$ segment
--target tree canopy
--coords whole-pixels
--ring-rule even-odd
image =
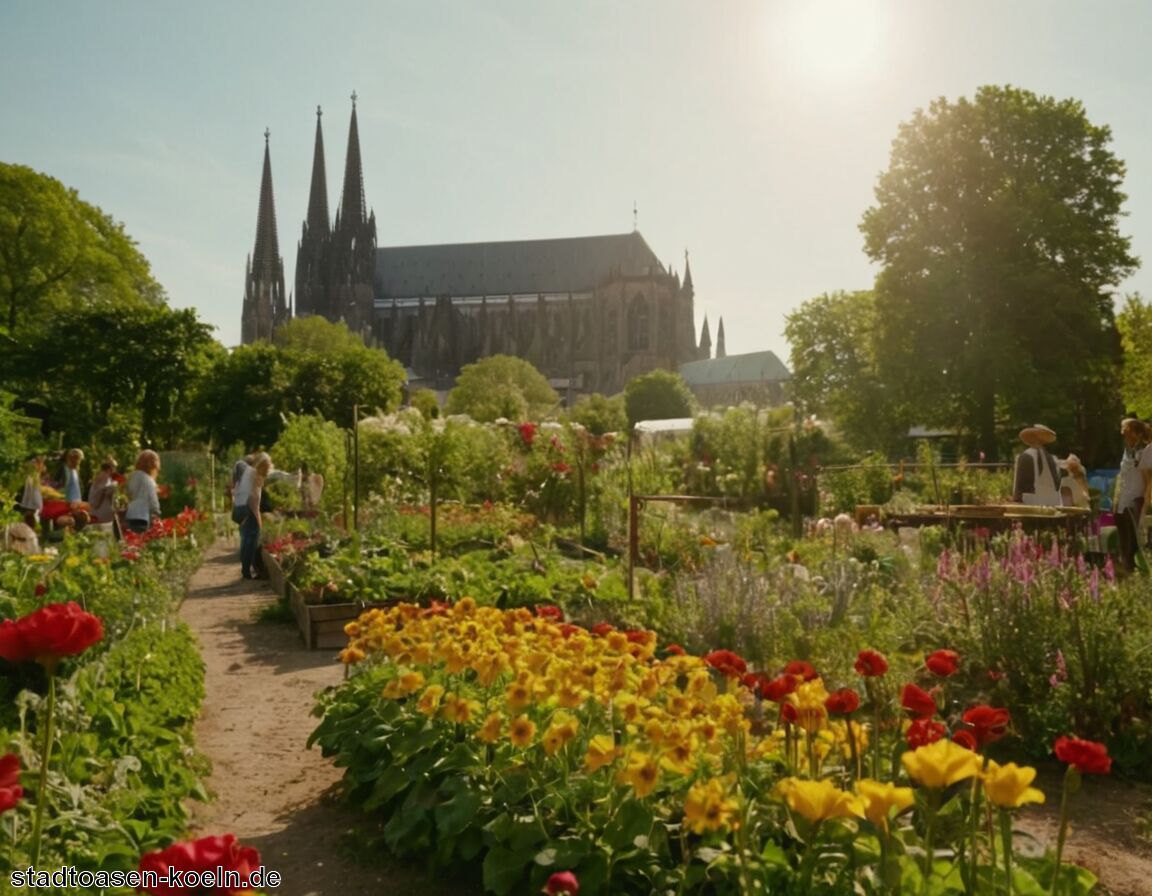
[[[540,419],[552,413],[558,404],[559,398],[546,379],[532,364],[523,359],[507,355],[493,355],[463,367],[454,387],[448,395],[445,409],[448,414],[467,414],[477,421],[488,422],[503,418],[518,422]]]
[[[1095,431],[1112,430],[1115,388],[1121,350],[1112,311],[1111,289],[1137,267],[1127,238],[1119,233],[1125,165],[1109,151],[1110,129],[1090,123],[1078,100],[1055,100],[1012,87],[982,87],[972,99],[938,100],[903,124],[893,144],[890,165],[876,184],[876,204],[865,212],[861,226],[868,256],[883,266],[876,283],[876,310],[880,324],[876,349],[881,379],[922,423],[957,426],[973,437],[974,446],[996,456],[999,434],[1024,422],[1045,422],[1062,434],[1061,443],[1092,451]]]
[[[1121,396],[1126,410],[1145,418],[1152,417],[1152,357],[1149,353],[1149,348],[1152,344],[1152,306],[1145,303],[1139,295],[1128,295],[1117,317],[1117,324],[1121,335],[1124,358],[1124,367],[1121,385]]]
[[[82,306],[99,302],[160,304],[164,293],[151,274],[149,264],[119,223],[55,179],[24,166],[0,162],[0,323],[11,335],[62,308]]]
[[[624,392],[625,409],[629,426],[634,426],[637,421],[688,417],[693,415],[696,405],[693,395],[680,375],[663,369],[657,369],[633,379],[626,384]]]

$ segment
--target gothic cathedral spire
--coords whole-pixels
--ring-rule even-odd
[[[279,251],[275,215],[269,144],[270,131],[265,130],[265,148],[254,250],[247,263],[245,292],[242,315],[242,343],[247,344],[260,339],[270,339],[275,328],[286,320],[288,315],[284,287],[283,264]]]
[[[327,294],[331,304],[326,314],[331,320],[343,319],[352,331],[371,341],[374,319],[373,287],[376,271],[376,230],[374,214],[369,214],[366,205],[356,110],[357,93],[353,92],[348,144],[342,196],[330,245]]]
[[[295,314],[300,315],[316,314],[331,317],[331,309],[326,290],[327,268],[331,231],[329,215],[323,138],[321,122],[322,110],[317,106],[317,114],[313,167],[307,214],[298,246],[296,261]]]
[[[716,358],[722,358],[726,357],[726,352],[725,335],[723,318],[720,317],[717,329],[716,348]]]
[[[367,222],[367,212],[365,199],[362,164],[359,141],[356,108],[357,95],[354,91],[351,96],[352,106],[342,196],[337,215],[337,229],[354,229]]]
[[[327,235],[330,231],[323,136],[321,123],[322,109],[318,104],[316,112],[316,128],[313,167],[307,215],[305,225],[306,231]]]
[[[705,314],[700,336],[697,355],[698,359],[710,359],[712,344],[708,320],[707,315]]]

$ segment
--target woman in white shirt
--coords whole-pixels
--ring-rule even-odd
[[[1126,418],[1121,425],[1121,434],[1124,440],[1125,448],[1120,467],[1115,508],[1120,570],[1130,574],[1134,569],[1139,535],[1143,527],[1144,514],[1152,491],[1152,448],[1147,447],[1150,433],[1148,425],[1136,418]]]
[[[259,452],[252,457],[252,463],[244,470],[233,492],[233,518],[240,526],[240,549],[241,571],[243,578],[250,579],[258,576],[257,554],[259,550],[262,522],[260,504],[264,483],[272,468],[272,460],[266,452]]]
[[[129,501],[125,515],[127,526],[132,532],[143,533],[149,529],[153,520],[159,518],[161,513],[155,480],[160,468],[160,459],[158,454],[151,450],[144,450],[138,456],[134,470],[127,483],[127,492]]]

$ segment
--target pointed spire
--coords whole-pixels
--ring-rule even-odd
[[[356,110],[357,95],[354,91],[351,96],[352,105],[342,197],[338,212],[338,220],[340,228],[354,228],[364,224],[367,218]]]
[[[265,146],[255,245],[252,257],[252,264],[255,270],[271,273],[280,262],[275,215],[269,145],[270,129],[265,128]]]
[[[724,325],[723,318],[720,317],[717,330],[716,353],[716,358],[722,358],[726,357],[726,351]]]
[[[699,341],[699,354],[702,359],[709,359],[711,356],[711,350],[712,344],[707,315],[705,314]]]
[[[326,179],[326,169],[321,121],[322,109],[318,104],[316,112],[317,118],[312,176],[306,223],[307,229],[313,233],[320,234],[328,233],[330,225]]]
[[[688,250],[686,248],[685,253],[685,272],[683,282],[683,290],[694,295],[694,287],[690,267]]]

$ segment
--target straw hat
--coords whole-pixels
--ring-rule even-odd
[[[1025,444],[1032,445],[1046,445],[1056,441],[1056,434],[1053,430],[1046,426],[1041,424],[1035,424],[1020,430],[1019,437]]]

